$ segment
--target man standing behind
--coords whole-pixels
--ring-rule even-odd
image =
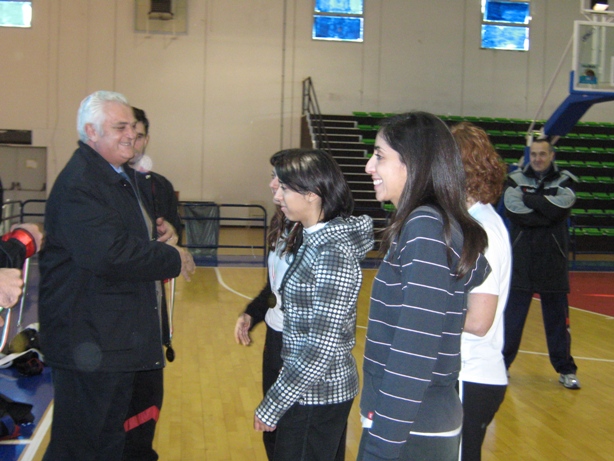
[[[153,447],[156,425],[163,401],[163,369],[159,368],[137,374],[131,402],[124,426],[126,433],[126,448],[124,452],[124,460],[153,461],[159,459]],[[151,206],[155,218],[163,218],[176,228],[178,236],[178,246],[181,242],[182,224],[178,209],[178,201],[172,184],[163,176],[151,171],[151,159],[144,154],[149,141],[149,122],[143,110],[133,107],[133,112],[136,120],[135,131],[134,156],[129,162],[129,176],[138,184],[143,199]],[[163,344],[167,347],[167,356],[172,362],[174,355],[171,340],[168,309],[164,293],[167,284],[162,284],[161,308],[160,312]]]
[[[82,101],[77,118],[80,145],[57,179],[47,201],[45,218],[46,244],[40,255],[41,276],[39,302],[40,335],[46,363],[52,367],[54,405],[50,444],[43,459],[47,461],[75,459],[86,460],[121,460],[125,442],[124,422],[138,373],[164,367],[164,361],[156,281],[177,276],[181,272],[186,276],[193,270],[185,256],[185,250],[172,244],[177,240],[166,221],[151,222],[151,215],[122,168],[134,155],[135,121],[132,109],[121,94],[99,90]]]
[[[153,199],[154,212],[156,217],[162,217],[175,227],[179,240],[179,244],[181,244],[183,225],[178,210],[178,200],[173,185],[167,178],[160,174],[151,171],[152,165],[150,157],[146,155],[146,150],[150,138],[149,133],[149,121],[144,111],[133,106],[134,115],[137,122],[135,127],[136,137],[134,149],[135,154],[129,165],[137,171],[143,174],[141,183],[148,197]]]
[[[551,364],[560,375],[559,382],[568,389],[580,389],[580,383],[576,376],[577,367],[571,354],[571,337],[569,331],[569,312],[567,295],[569,291],[568,262],[568,235],[567,220],[576,198],[572,188],[575,176],[565,170],[559,170],[554,161],[555,152],[547,140],[536,140],[531,145],[530,164],[509,174],[504,200],[507,216],[511,223],[510,235],[513,246],[513,264],[512,285],[504,315],[505,333],[504,355],[506,367],[510,367],[517,354],[533,293],[539,293],[541,300],[542,312]]]

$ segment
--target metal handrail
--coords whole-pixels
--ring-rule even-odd
[[[312,142],[317,148],[325,150],[332,155],[330,144],[321,113],[312,81],[310,76],[303,81],[302,114],[307,117],[307,120],[310,127]]]

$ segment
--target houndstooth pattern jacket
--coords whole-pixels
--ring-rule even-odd
[[[358,372],[351,351],[355,344],[356,304],[362,281],[360,262],[373,245],[373,224],[370,216],[344,218],[339,217],[332,220],[324,227],[312,233],[305,232],[303,243],[293,263],[286,273],[281,289],[284,313],[283,345],[282,356],[284,364],[279,377],[256,410],[256,415],[267,425],[274,426],[288,409],[296,403],[303,405],[322,405],[340,403],[354,398],[358,392]]]

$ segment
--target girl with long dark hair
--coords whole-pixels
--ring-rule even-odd
[[[361,399],[361,413],[364,429],[359,450],[359,460],[418,460],[457,461],[462,421],[462,407],[455,388],[460,368],[460,340],[466,307],[466,295],[470,288],[483,282],[489,269],[482,254],[487,242],[485,231],[467,214],[464,173],[459,151],[447,126],[435,116],[424,112],[413,112],[396,116],[386,121],[377,133],[374,154],[365,167],[373,180],[377,200],[393,202],[397,210],[383,235],[382,250],[386,253],[373,283],[363,366],[364,384]]]

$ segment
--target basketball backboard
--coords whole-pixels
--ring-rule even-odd
[[[574,42],[573,65],[572,90],[577,92],[614,93],[614,23],[606,22],[582,21],[574,21]]]

